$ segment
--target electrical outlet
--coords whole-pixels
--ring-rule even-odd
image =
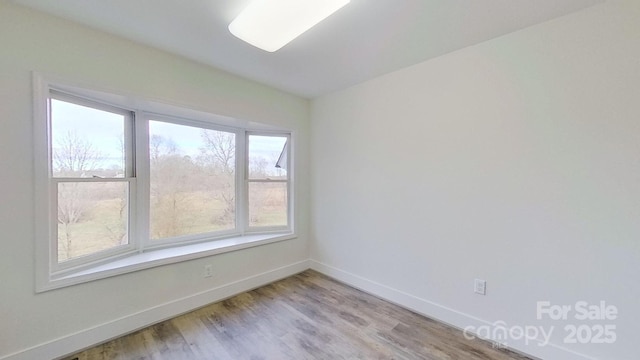
[[[204,276],[205,278],[214,276],[213,275],[213,270],[212,265],[209,264],[204,266]]]
[[[486,295],[486,280],[476,279],[475,278],[474,287],[474,292],[477,294],[482,295]]]

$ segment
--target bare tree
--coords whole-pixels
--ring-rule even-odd
[[[222,215],[212,221],[227,224],[231,222],[235,219],[235,134],[221,131],[208,130],[202,129],[201,136],[204,146],[200,149],[201,153],[199,160],[209,169],[211,177],[215,183],[215,198],[224,204],[224,210]]]
[[[54,175],[70,176],[74,176],[78,177],[82,176],[84,172],[94,170],[102,159],[102,155],[98,150],[94,149],[93,145],[88,141],[82,138],[74,131],[68,131],[66,135],[61,138],[53,149]]]
[[[126,245],[129,241],[127,232],[128,212],[128,188],[125,186],[118,186],[122,183],[113,183],[106,185],[108,186],[101,195],[103,195],[102,200],[116,200],[112,206],[113,211],[117,209],[118,215],[117,217],[105,217],[100,219],[99,221],[104,227],[106,233],[113,244],[113,246]]]
[[[202,157],[207,163],[219,165],[223,171],[228,174],[233,174],[235,171],[235,135],[231,133],[203,129],[201,132],[201,138],[205,145],[201,150]]]
[[[161,159],[161,157],[169,155],[176,155],[178,152],[178,148],[174,141],[170,138],[166,138],[157,134],[153,134],[149,140],[149,144],[150,158],[151,161],[157,161]]]
[[[68,131],[56,144],[53,150],[53,155],[54,175],[80,177],[86,172],[94,171],[102,158],[102,154],[94,148],[90,142],[82,138],[74,131]],[[74,249],[73,245],[74,237],[70,226],[79,222],[85,214],[89,205],[85,194],[80,183],[60,183],[58,190],[58,223],[62,225],[63,232],[58,234],[60,242],[63,251],[61,255],[70,258],[74,256]]]
[[[268,176],[268,172],[269,162],[263,157],[251,157],[249,161],[249,173],[252,178],[265,178]]]
[[[58,189],[58,223],[63,226],[59,227],[58,239],[63,251],[63,256],[67,258],[72,258],[74,254],[73,240],[75,239],[72,232],[71,225],[78,223],[82,218],[87,209],[87,204],[80,192],[79,183],[60,183]]]
[[[193,225],[193,215],[184,209],[190,209],[189,197],[203,184],[198,180],[199,166],[187,155],[182,155],[180,149],[172,139],[157,134],[150,137],[151,184],[151,233],[153,238],[163,238],[186,234]]]

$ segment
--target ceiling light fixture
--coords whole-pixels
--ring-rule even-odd
[[[254,46],[269,52],[274,52],[326,18],[350,2],[350,0],[254,0],[229,24],[229,30],[233,35]]]

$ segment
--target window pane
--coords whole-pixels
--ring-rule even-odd
[[[52,168],[54,177],[103,177],[112,178],[125,176],[124,133],[126,119],[124,115],[83,106],[51,98],[51,124]]]
[[[128,199],[128,182],[68,182],[58,184],[58,228],[58,258],[60,262],[128,244],[128,233],[127,226],[129,214]]]
[[[287,182],[249,182],[249,222],[251,227],[283,226],[287,226],[287,210],[288,206],[287,195]]]
[[[235,134],[231,133],[157,121],[149,121],[150,184],[150,211],[151,239],[157,239],[235,229]]]
[[[287,158],[288,150],[286,147],[287,141],[287,137],[279,136],[269,136],[249,135],[249,149],[248,154],[249,162],[248,166],[250,179],[278,179],[285,180],[287,177]]]

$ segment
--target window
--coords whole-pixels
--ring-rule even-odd
[[[221,245],[237,248],[245,241],[270,241],[292,233],[290,159],[291,134],[287,132],[229,126],[204,119],[199,112],[191,119],[183,116],[188,110],[180,109],[181,116],[173,116],[171,111],[161,114],[129,109],[102,100],[88,100],[80,89],[76,94],[46,84],[39,87],[43,101],[42,111],[35,110],[36,158],[37,185],[36,190],[37,211],[45,221],[37,228],[38,290],[42,291],[152,266],[160,258],[172,258],[172,248],[183,258],[199,249],[220,249]],[[140,256],[151,253],[155,256]]]
[[[110,254],[130,249],[129,217],[133,202],[130,196],[132,187],[135,183],[132,151],[132,134],[133,116],[131,112],[79,99],[52,91],[49,104],[50,113],[51,153],[50,159],[51,183],[57,194],[52,200],[57,210],[53,214],[56,225],[54,229],[56,268],[74,265],[81,257],[90,260],[98,253]]]
[[[288,215],[288,177],[287,173],[288,165],[288,136],[248,134],[248,187],[249,228],[270,228],[275,229],[286,228],[289,222]]]
[[[236,191],[235,156],[236,133],[152,120],[149,123],[150,207],[150,236],[153,241],[183,237],[191,235],[229,231],[236,228]]]

